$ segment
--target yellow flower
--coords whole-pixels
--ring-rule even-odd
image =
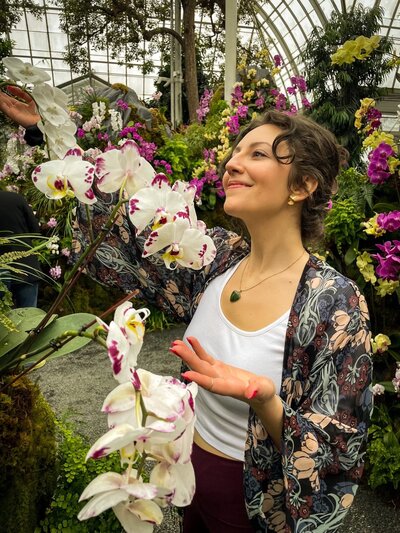
[[[254,111],[251,116],[252,121],[253,120],[257,118],[258,117],[258,113],[255,111]]]
[[[250,79],[255,77],[256,76],[257,70],[253,68],[247,71],[247,78]]]
[[[387,231],[381,227],[377,222],[378,214],[376,214],[371,218],[367,221],[362,223],[361,225],[365,227],[364,232],[369,235],[373,235],[376,237],[383,235]]]
[[[388,161],[388,166],[389,170],[393,175],[397,170],[397,169],[400,165],[400,160],[394,157],[389,157],[387,161]]]
[[[356,264],[360,272],[363,276],[366,282],[371,282],[369,283],[375,284],[377,280],[372,262],[372,258],[368,252],[364,252],[358,256],[356,260]]]
[[[279,67],[274,67],[271,72],[272,76],[274,76],[278,74],[281,70],[281,68]]]
[[[376,335],[372,342],[373,353],[383,353],[383,352],[388,350],[388,346],[391,345],[391,341],[389,337],[386,335],[380,333],[380,334]]]
[[[375,285],[375,289],[377,293],[378,296],[382,297],[393,294],[396,291],[400,284],[400,282],[396,280],[390,280],[379,278],[378,279],[378,285]]]
[[[269,85],[269,80],[265,78],[261,78],[263,79],[257,81],[256,86],[257,88],[264,87],[268,85]]]
[[[363,60],[367,58],[379,45],[380,39],[379,35],[368,38],[364,36],[360,36],[353,40],[347,40],[331,57],[332,64],[342,65],[343,63],[352,64],[356,59]]]
[[[374,99],[370,98],[365,98],[361,100],[360,99],[360,103],[362,108],[366,108],[375,107],[376,103]]]
[[[375,149],[379,144],[384,143],[389,144],[396,151],[396,143],[393,135],[380,131],[375,130],[372,134],[367,137],[363,142],[363,146],[366,148]]]
[[[250,99],[254,96],[255,92],[254,90],[249,90],[244,93],[243,98],[246,100],[252,100]]]

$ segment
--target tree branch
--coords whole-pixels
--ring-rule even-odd
[[[147,41],[151,40],[154,35],[159,34],[168,34],[173,36],[179,43],[183,48],[184,44],[184,40],[180,34],[174,30],[169,28],[163,27],[158,27],[160,28],[155,28],[151,30],[147,30],[143,31],[143,36],[146,41]]]

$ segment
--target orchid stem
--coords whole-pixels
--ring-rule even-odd
[[[85,204],[86,218],[87,216],[89,234],[90,238],[90,242],[93,243],[94,241],[94,236],[92,222],[91,218],[90,211],[88,204]]]

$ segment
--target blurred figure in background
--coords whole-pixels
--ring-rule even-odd
[[[5,191],[0,191],[0,238],[19,235],[24,243],[13,243],[0,246],[0,255],[8,252],[17,251],[24,251],[28,250],[31,243],[31,238],[22,236],[30,234],[40,233],[40,229],[39,224],[31,208],[25,198],[18,193]],[[24,271],[20,274],[10,273],[11,279],[6,279],[4,282],[12,294],[15,307],[36,307],[38,294],[39,280],[41,271],[39,262],[36,255],[32,255],[18,260],[18,265],[14,265]]]

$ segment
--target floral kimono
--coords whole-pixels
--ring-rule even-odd
[[[366,301],[354,283],[312,255],[302,274],[290,313],[286,335],[280,396],[284,407],[284,420],[280,453],[276,448],[257,416],[250,408],[244,467],[244,487],[247,510],[256,532],[336,532],[352,502],[363,471],[368,425],[372,408],[370,338]],[[137,296],[180,321],[189,323],[209,282],[235,264],[249,252],[244,241],[237,245],[237,236],[221,228],[213,228],[208,232],[217,246],[217,255],[213,263],[199,271],[178,268],[172,272],[166,269],[162,260],[153,256],[144,260],[140,255],[145,236],[136,237],[122,207],[119,217],[88,268],[89,274],[102,284],[117,286],[127,291],[138,289]],[[88,245],[88,233],[84,213],[80,211],[75,244],[76,256]],[[95,206],[93,228],[95,233],[104,225],[109,213],[109,206],[103,201]],[[269,374],[267,367],[259,373]]]

